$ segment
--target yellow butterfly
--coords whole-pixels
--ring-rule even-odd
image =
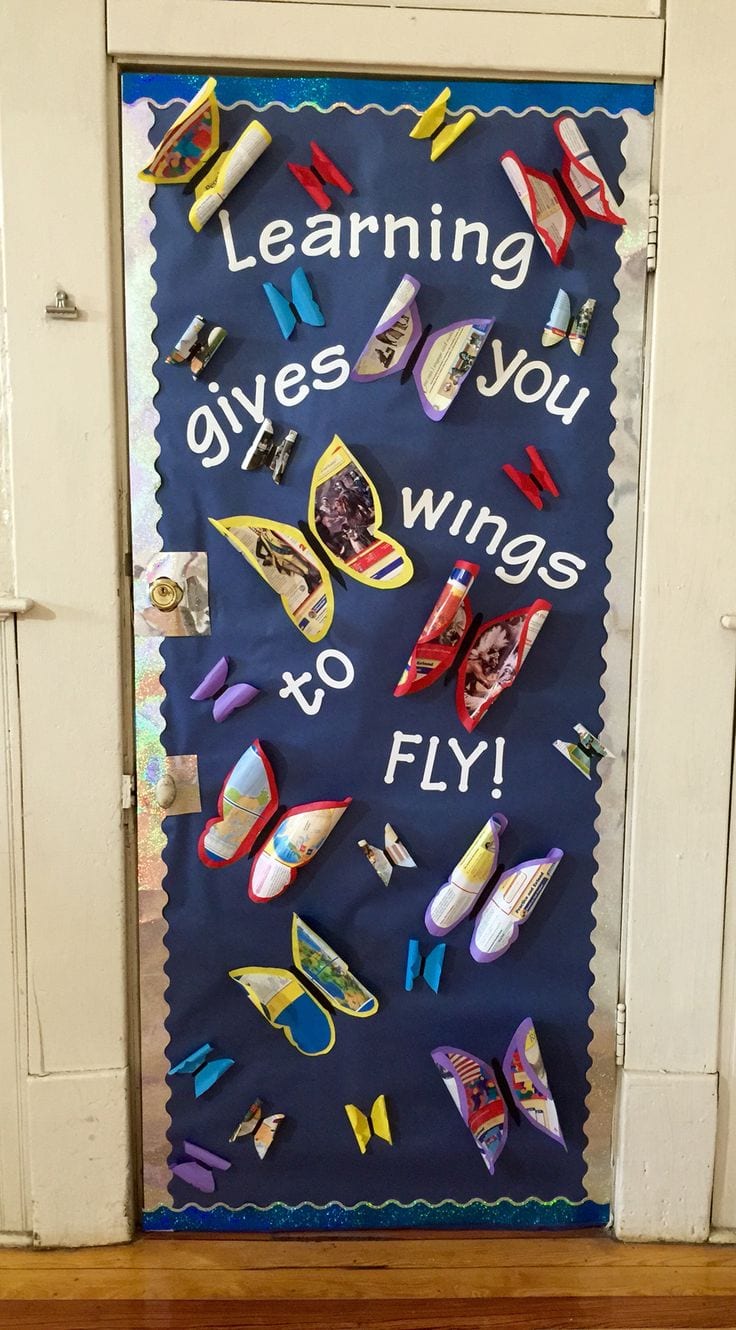
[[[413,565],[403,546],[381,530],[382,512],[379,495],[370,477],[337,434],[315,464],[310,491],[307,516],[309,529],[336,568],[358,581],[377,589],[393,589],[405,585],[413,576]],[[289,618],[311,642],[319,642],[330,628],[335,610],[331,573],[296,526],[255,516],[235,516],[221,519],[209,518],[210,522],[239,551],[281,598],[282,605]]]

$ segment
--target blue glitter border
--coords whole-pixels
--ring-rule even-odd
[[[277,1201],[267,1208],[246,1205],[236,1210],[218,1204],[207,1210],[191,1204],[179,1210],[162,1206],[142,1214],[142,1227],[145,1232],[200,1232],[215,1231],[246,1232],[333,1231],[361,1229],[470,1228],[529,1229],[606,1227],[610,1219],[610,1207],[587,1199],[575,1202],[563,1197],[547,1202],[534,1198],[518,1203],[504,1197],[492,1203],[477,1199],[463,1204],[450,1201],[434,1204],[419,1200],[406,1205],[391,1200],[378,1207],[364,1201],[348,1208],[336,1202],[320,1207],[307,1202],[293,1207]]]
[[[346,78],[317,73],[305,75],[217,75],[217,101],[225,107],[242,100],[260,108],[276,100],[292,110],[306,103],[326,111],[336,103],[345,102],[357,111],[370,103],[390,112],[407,104],[428,104],[447,83],[445,79],[410,79]],[[652,82],[642,84],[492,81],[456,80],[448,82],[455,99],[463,104],[471,104],[483,114],[501,107],[519,115],[533,106],[550,113],[566,108],[582,114],[598,107],[615,114],[630,109],[646,115],[654,110],[654,86]],[[163,105],[174,99],[188,101],[201,87],[205,77],[202,72],[170,74],[164,73],[130,72],[121,76],[123,102],[130,104],[142,98],[152,100]]]

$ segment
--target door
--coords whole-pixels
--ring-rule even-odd
[[[440,80],[234,73],[209,81],[200,73],[122,75],[127,345],[136,649],[145,1227],[253,1230],[605,1224],[609,1216],[612,1095],[653,99],[651,84],[472,82]],[[225,201],[196,188],[218,148],[249,153],[249,171]]]

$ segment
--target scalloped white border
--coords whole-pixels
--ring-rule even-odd
[[[597,111],[628,126],[622,146],[625,164],[619,180],[626,201],[627,224],[615,245],[622,261],[615,281],[620,296],[613,312],[618,330],[612,345],[617,358],[611,378],[615,391],[612,409],[611,522],[607,530],[612,547],[606,565],[609,572],[601,683],[605,694],[600,711],[605,743],[618,760],[601,764],[596,864],[584,1187],[590,1200],[605,1204],[610,1199],[612,1111],[615,1091],[615,1016],[618,991],[626,781],[625,717],[628,716],[632,636],[644,339],[647,228],[653,116],[632,110],[614,114],[604,108],[591,108],[584,114],[565,107],[552,112],[529,106],[523,112],[508,112],[507,107],[480,113],[486,119],[503,110],[519,119],[533,110],[551,119],[566,109],[582,120]],[[144,1204],[147,1211],[171,1204],[168,1189],[165,897],[161,813],[149,797],[164,760],[160,639],[136,639],[136,719],[138,736],[139,945],[141,979]],[[155,220],[149,206],[154,186],[138,180],[134,165],[146,158],[153,115],[149,98],[121,105],[125,245],[126,334],[131,465],[141,469],[132,489],[134,563],[144,565],[163,547],[157,529],[160,514],[155,435],[158,413],[152,405],[158,386],[153,370],[154,281],[150,271],[155,257],[151,236]],[[359,110],[337,101],[323,111],[352,110],[357,115],[374,108],[389,116],[407,109],[419,112],[408,103],[389,111],[373,103]],[[242,100],[224,104],[262,111],[273,105],[297,112],[275,100],[265,105]],[[143,226],[149,254],[127,243]],[[156,105],[159,110],[182,99]]]

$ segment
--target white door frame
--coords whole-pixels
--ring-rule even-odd
[[[104,0],[0,0],[0,154],[5,340],[8,352],[9,406],[1,420],[0,493],[4,475],[12,492],[12,523],[0,512],[0,590],[32,597],[37,607],[17,623],[19,703],[13,700],[14,670],[1,672],[10,755],[22,740],[23,818],[0,780],[14,846],[24,845],[24,878],[10,854],[0,870],[0,894],[25,912],[26,955],[15,951],[16,1022],[3,1047],[15,1068],[20,1156],[10,1136],[0,1135],[0,1170],[16,1156],[17,1197],[0,1194],[0,1228],[48,1245],[115,1242],[131,1235],[136,1155],[128,1102],[135,887],[125,874],[126,832],[119,785],[130,764],[128,587],[123,576],[125,467],[116,73],[108,55],[124,64],[200,65],[205,41],[212,66],[315,67],[391,72],[650,79],[661,75],[663,24],[657,17],[605,17],[606,0],[565,3],[591,16],[537,14],[540,0],[518,0],[519,13],[437,9],[323,5],[214,0],[108,0],[107,23]],[[734,578],[726,494],[736,477],[729,372],[736,275],[731,230],[735,186],[715,169],[730,153],[729,65],[736,42],[736,14],[719,0],[668,0],[666,74],[660,108],[661,248],[654,295],[628,816],[624,990],[630,1019],[619,1103],[615,1189],[615,1227],[620,1236],[704,1239],[708,1235],[715,1126],[719,999],[735,639],[718,626]],[[42,312],[62,284],[83,312],[77,322],[51,322]],[[672,527],[680,497],[686,495],[691,546]],[[628,15],[657,12],[653,0],[628,0]],[[697,646],[683,682],[684,631]],[[707,682],[699,686],[694,660],[708,662]]]

